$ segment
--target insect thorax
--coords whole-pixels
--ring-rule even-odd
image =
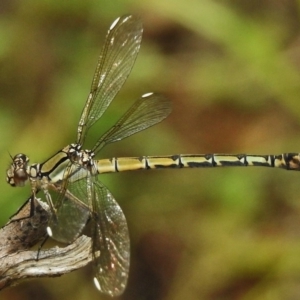
[[[94,160],[95,155],[93,151],[85,149],[86,150],[82,150],[80,144],[72,144],[64,148],[66,149],[69,156],[69,159],[74,163],[78,164],[84,168],[88,170],[93,174],[94,174],[95,163]]]

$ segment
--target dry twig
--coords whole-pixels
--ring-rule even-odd
[[[0,290],[17,283],[21,279],[59,276],[71,272],[88,264],[92,260],[91,251],[91,239],[86,236],[81,236],[72,244],[64,248],[56,247],[46,250],[36,251],[28,250],[34,245],[43,240],[47,237],[46,228],[48,223],[49,213],[49,207],[43,202],[37,199],[29,198],[26,202],[10,220],[7,224],[0,229]]]

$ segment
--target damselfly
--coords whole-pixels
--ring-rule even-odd
[[[209,167],[224,166],[259,166],[278,167],[296,170],[300,169],[300,154],[294,153],[279,155],[229,155],[221,154],[150,156],[115,158],[94,160],[94,156],[106,145],[128,137],[161,121],[168,116],[171,111],[171,102],[162,95],[151,93],[141,96],[125,114],[121,117],[119,121],[98,140],[92,150],[83,150],[82,147],[89,130],[103,114],[124,83],[130,72],[139,50],[142,36],[142,25],[140,20],[132,16],[124,16],[117,19],[110,27],[93,78],[90,92],[78,125],[76,142],[65,147],[43,163],[29,165],[29,158],[23,154],[19,154],[14,157],[11,167],[7,170],[7,181],[13,186],[21,186],[29,179],[33,197],[42,189],[51,210],[51,217],[48,228],[48,234],[58,241],[70,243],[80,235],[88,219],[92,220],[93,256],[95,272],[94,283],[99,290],[112,296],[120,295],[125,288],[128,276],[130,251],[128,230],[125,217],[121,209],[110,192],[97,178],[98,174],[123,171],[145,169]],[[56,191],[58,195],[57,199],[53,199],[48,191]]]

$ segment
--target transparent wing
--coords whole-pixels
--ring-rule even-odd
[[[59,206],[55,203],[54,205],[57,210],[55,215],[52,216],[49,221],[49,226],[51,230],[52,234],[52,238],[60,242],[69,243],[73,242],[81,233],[91,215],[91,212],[87,203],[88,199],[87,190],[87,179],[83,179],[75,182],[68,182],[67,189],[63,191],[63,196],[59,195]]]
[[[93,206],[94,212],[93,242],[92,251],[96,278],[94,279],[97,287],[101,292],[114,296],[120,295],[126,287],[129,269],[130,253],[129,233],[125,217],[120,207],[107,188],[100,183],[94,180],[93,188],[94,188]]]
[[[170,113],[172,108],[171,103],[167,98],[160,94],[153,93],[149,93],[142,96],[137,100],[121,118],[111,129],[104,134],[96,144],[93,149],[94,153],[96,153],[103,147],[107,144],[121,140],[158,123],[167,117]]]
[[[83,144],[86,132],[102,115],[118,92],[127,78],[132,68],[139,50],[142,36],[142,24],[140,20],[130,15],[126,15],[119,18],[112,24],[107,34],[104,46],[100,55],[93,78],[90,92],[79,122],[78,129],[77,143]]]

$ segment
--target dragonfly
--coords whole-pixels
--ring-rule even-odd
[[[140,18],[130,15],[125,15],[114,21],[110,27],[97,63],[88,97],[78,123],[76,142],[68,145],[42,163],[30,164],[28,156],[21,153],[14,156],[11,164],[7,171],[7,182],[12,186],[24,186],[26,180],[30,182],[32,196],[36,197],[37,192],[42,191],[50,208],[50,218],[47,229],[48,235],[60,242],[71,243],[80,235],[87,222],[91,219],[92,252],[95,277],[94,282],[98,290],[111,296],[117,296],[123,293],[128,279],[130,256],[130,246],[128,229],[126,219],[122,210],[110,191],[98,179],[100,174],[127,171],[172,168],[176,169],[185,168],[239,166],[258,166],[283,168],[289,170],[300,170],[300,155],[296,153],[289,153],[277,155],[217,154],[180,154],[160,156],[116,157],[105,159],[94,159],[99,151],[108,144],[119,141],[160,122],[171,113],[171,102],[165,96],[155,93],[148,93],[141,96],[113,126],[96,141],[95,145],[91,150],[82,148],[90,128],[99,120],[123,85],[130,73],[140,48],[143,28]]]

